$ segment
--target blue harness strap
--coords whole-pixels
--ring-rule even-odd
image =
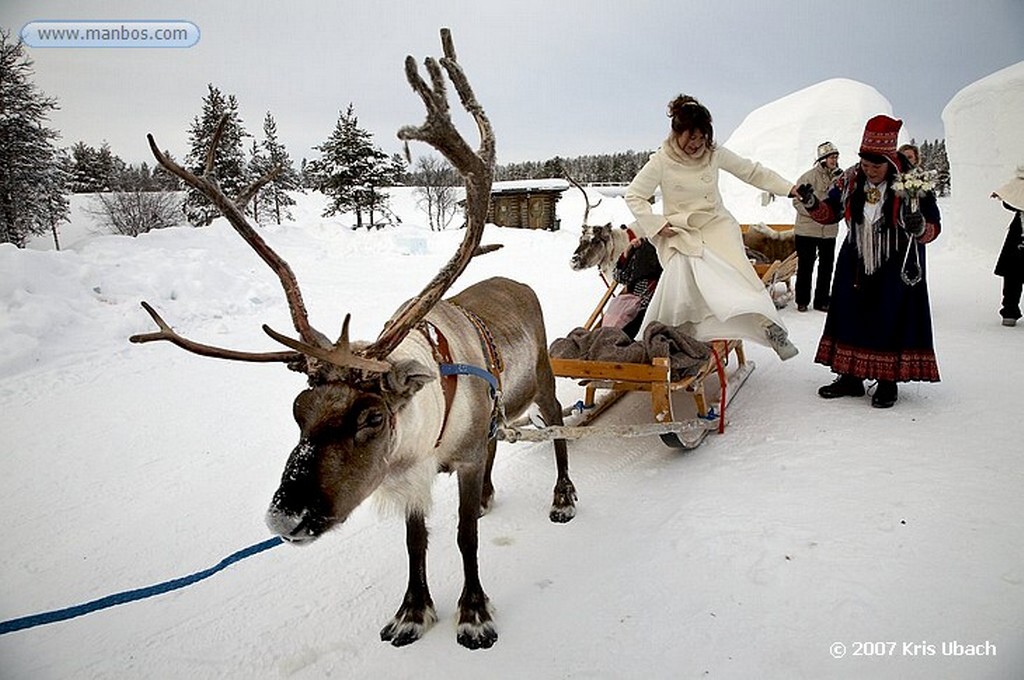
[[[443,376],[458,375],[470,375],[486,380],[490,386],[492,399],[499,390],[499,383],[497,378],[490,372],[482,368],[472,365],[460,363],[443,363],[439,365],[440,374]]]
[[[441,363],[439,367],[440,375],[448,376],[466,375],[476,377],[484,380],[489,384],[491,397],[493,404],[489,429],[489,437],[493,439],[497,433],[499,414],[499,398],[500,386],[498,378],[490,372],[482,368],[473,365],[458,363]]]

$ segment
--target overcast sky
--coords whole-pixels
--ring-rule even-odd
[[[451,27],[459,58],[496,131],[498,163],[655,148],[668,132],[665,104],[681,91],[700,98],[713,113],[718,141],[724,141],[751,110],[831,77],[851,78],[877,88],[918,141],[943,137],[941,109],[964,86],[1024,59],[1024,0],[859,0],[853,3],[812,0],[425,0],[408,1],[260,0],[0,0],[0,25],[18,34],[27,22],[39,20],[187,20],[198,26],[202,36],[194,47],[177,49],[30,49],[38,86],[62,106],[50,121],[63,135],[62,144],[107,142],[127,162],[150,161],[144,135],[152,131],[160,145],[179,158],[187,153],[187,128],[198,113],[209,83],[237,97],[247,130],[262,140],[262,117],[270,110],[295,161],[318,156],[311,147],[327,139],[342,109],[353,103],[360,124],[387,153],[399,152],[398,128],[423,121],[424,108],[405,80],[404,57],[440,56],[439,27]],[[463,125],[464,135],[476,145],[475,128]]]

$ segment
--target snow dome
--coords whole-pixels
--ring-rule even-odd
[[[760,162],[793,182],[814,163],[817,145],[826,140],[834,142],[840,152],[840,168],[855,164],[865,122],[875,114],[893,115],[891,103],[873,87],[848,79],[838,78],[824,81],[781,98],[751,112],[723,145],[737,154]],[[777,199],[766,208],[761,205],[761,191],[741,182],[727,173],[721,173],[720,188],[726,206],[740,222],[793,223],[796,214],[789,199]],[[901,139],[910,137],[904,128],[901,132]]]
[[[992,191],[1009,180],[1019,165],[1024,164],[1024,60],[975,82],[961,90],[951,99],[942,112],[951,177],[953,208],[961,219],[943,221],[958,224],[966,233],[956,235],[966,237],[969,229],[970,242],[987,252],[998,253],[1011,216],[998,201],[990,198]]]

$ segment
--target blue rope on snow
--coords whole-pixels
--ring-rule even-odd
[[[0,622],[0,635],[24,629],[66,620],[84,615],[99,610],[161,594],[188,586],[205,579],[224,569],[234,563],[283,543],[282,538],[276,536],[229,555],[214,566],[187,576],[146,587],[109,595],[90,602],[52,611]]]

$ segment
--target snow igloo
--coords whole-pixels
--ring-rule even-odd
[[[840,152],[839,167],[846,168],[856,163],[865,122],[876,114],[894,115],[890,102],[873,87],[851,79],[837,78],[827,80],[792,93],[759,108],[750,113],[723,145],[739,155],[761,163],[793,182],[813,165],[818,144],[824,141],[832,141]],[[767,206],[762,206],[761,191],[742,182],[727,173],[720,173],[720,189],[725,205],[740,223],[768,223],[793,224],[796,213],[789,198],[779,197]],[[900,143],[911,138],[903,128],[900,134]]]
[[[950,214],[943,216],[944,227],[955,237],[992,254],[993,265],[1012,215],[997,200],[990,198],[992,191],[1009,181],[1018,167],[1024,165],[1024,60],[977,81],[959,91],[949,102],[942,112],[951,182]]]

